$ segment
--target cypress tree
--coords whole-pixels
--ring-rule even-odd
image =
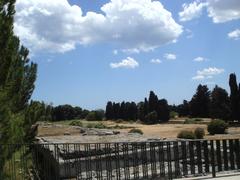
[[[113,105],[111,101],[110,100],[107,104],[105,112],[105,116],[107,120],[109,120],[113,119],[114,115],[113,117]]]
[[[153,91],[150,91],[149,100],[148,104],[149,108],[148,106],[149,110],[148,108],[149,112],[156,111],[158,104],[158,98]]]
[[[231,115],[231,119],[234,120],[240,120],[239,115],[238,108],[239,110],[239,95],[240,97],[239,89],[237,84],[236,75],[234,74],[230,74],[229,80],[230,92],[230,99]]]
[[[167,100],[163,99],[162,99],[158,101],[158,109],[157,107],[158,120],[161,122],[165,122],[169,120],[170,118],[170,112]]]

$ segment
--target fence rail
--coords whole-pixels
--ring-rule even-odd
[[[25,179],[57,180],[60,179],[107,179],[111,180],[132,179],[171,179],[196,176],[202,176],[210,174],[215,177],[217,173],[223,171],[236,170],[240,170],[240,146],[239,139],[230,139],[228,140],[190,140],[145,142],[111,143],[92,143],[70,144],[18,144],[0,145],[0,150],[8,152],[9,157],[5,163],[3,172],[6,179]]]

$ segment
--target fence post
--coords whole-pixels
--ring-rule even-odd
[[[214,148],[214,141],[212,140],[210,141],[211,147],[211,160],[212,172],[212,176],[215,177],[216,177],[215,162],[215,157],[214,153],[215,155]]]

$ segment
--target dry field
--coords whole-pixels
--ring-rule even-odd
[[[216,135],[212,136],[208,135],[207,130],[207,124],[210,120],[205,119],[201,123],[197,124],[184,124],[184,119],[179,119],[175,120],[172,120],[167,123],[163,124],[149,125],[145,125],[138,123],[131,123],[125,122],[117,123],[113,121],[102,121],[100,122],[108,127],[113,127],[117,125],[123,128],[119,129],[115,129],[123,133],[127,133],[130,129],[135,128],[141,129],[146,137],[153,138],[163,138],[174,139],[176,138],[178,133],[183,130],[189,130],[193,131],[198,127],[204,128],[206,134],[205,138],[208,139],[220,139],[227,138],[225,139],[234,138],[240,138],[240,127],[231,127],[228,129],[228,133],[223,135]],[[68,121],[63,121],[65,122],[47,123],[41,124],[38,129],[38,135],[39,137],[46,136],[55,136],[72,135],[76,135],[80,134],[79,129],[74,126],[70,126]],[[88,122],[83,120],[80,122],[87,123],[100,123],[98,122]]]

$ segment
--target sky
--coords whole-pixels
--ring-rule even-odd
[[[127,0],[17,0],[14,28],[15,34],[19,36],[22,44],[30,50],[30,59],[38,64],[38,74],[35,90],[32,99],[56,105],[69,104],[89,109],[105,108],[107,101],[132,101],[139,102],[149,95],[149,91],[153,90],[159,97],[167,99],[170,104],[180,104],[184,99],[190,100],[199,83],[206,84],[211,90],[216,84],[229,91],[228,78],[230,73],[236,73],[240,82],[240,0],[234,0]]]

